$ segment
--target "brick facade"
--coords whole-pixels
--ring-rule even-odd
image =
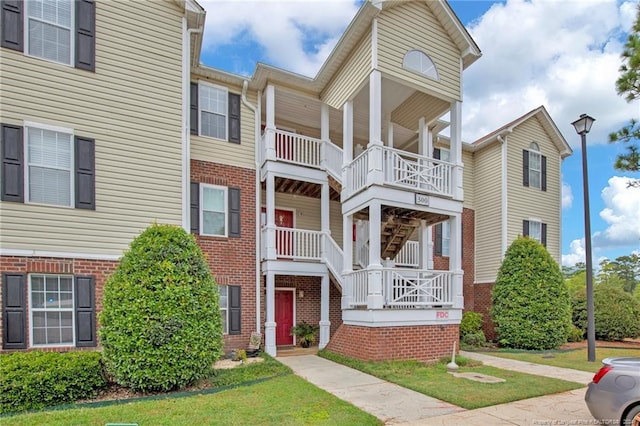
[[[255,238],[255,170],[248,169],[191,159],[191,181],[196,182],[231,187],[240,189],[241,205],[241,238],[232,238],[205,236],[196,235],[196,239],[206,258],[211,271],[218,285],[236,285],[241,287],[241,335],[224,335],[225,351],[229,351],[235,348],[244,348],[248,345],[251,332],[256,331],[256,292],[255,269],[255,256],[257,248]]]
[[[487,340],[490,341],[495,341],[497,337],[493,322],[491,320],[490,309],[492,305],[492,297],[491,295],[494,283],[474,284],[474,298],[475,296],[474,305],[475,311],[481,313],[483,316],[483,331]]]
[[[426,362],[436,360],[446,356],[450,356],[454,342],[458,343],[459,333],[459,325],[451,325],[397,326],[391,327],[367,327],[343,324],[338,329],[327,347],[329,351],[365,361],[404,360],[410,359]]]
[[[0,258],[0,273],[53,274],[94,276],[95,280],[95,304],[96,316],[102,309],[102,302],[104,286],[107,279],[116,268],[119,261],[83,259],[67,259],[44,257],[28,257],[4,256]],[[56,347],[38,348],[38,350],[54,351],[69,350],[68,346],[63,347]],[[4,331],[3,328],[3,318],[4,312],[0,311],[0,337]],[[25,298],[27,305],[27,313],[29,310],[29,295],[25,294]],[[30,315],[27,315],[27,330],[29,330]],[[30,348],[29,335],[27,332],[27,347]],[[0,307],[2,302],[2,292],[0,291]],[[3,284],[0,276],[0,288],[1,290]],[[2,351],[2,343],[0,339],[0,351]],[[25,286],[25,293],[28,292],[28,286]],[[81,348],[71,348],[74,350],[80,350]],[[84,348],[90,350],[93,348]]]

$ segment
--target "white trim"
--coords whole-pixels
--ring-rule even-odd
[[[499,135],[497,137],[501,144],[501,220],[501,251],[500,258],[503,259],[508,245],[508,171],[507,167],[508,145],[508,137],[505,133],[504,137]]]
[[[228,223],[229,217],[228,194],[228,187],[203,183],[199,184],[199,223],[200,235],[204,236],[223,237],[228,237]],[[203,198],[204,190],[208,188],[211,189],[222,190],[224,193],[224,207],[223,211],[225,219],[224,220],[224,234],[209,234],[204,232],[204,228],[203,211],[204,213]]]
[[[226,307],[223,309],[221,304],[219,302],[219,308],[221,311],[224,310],[226,314],[225,315],[226,319],[225,321],[226,327],[226,331],[223,327],[223,335],[228,335],[229,333],[229,297],[230,299],[229,292],[229,285],[225,284],[221,285],[218,285],[218,294],[220,298],[220,290],[223,286],[226,290],[226,301],[227,299]]]
[[[28,287],[27,300],[29,324],[29,343],[28,347],[32,348],[63,347],[76,347],[76,333],[75,290],[75,276],[68,274],[33,273],[28,273]],[[47,276],[58,277],[71,277],[72,308],[61,308],[48,310],[51,312],[72,312],[72,343],[38,344],[34,344],[33,335],[33,314],[34,310],[32,302],[32,276],[41,276],[46,278]],[[45,308],[43,309],[37,309],[36,312],[45,312],[49,311]],[[44,284],[46,290],[46,281]]]
[[[371,40],[371,65],[372,69],[378,69],[378,22],[377,18],[372,19]]]
[[[274,290],[274,301],[275,299],[275,292],[280,291],[289,291],[293,293],[293,308],[292,306],[293,314],[293,319],[292,326],[296,326],[296,292],[297,288],[296,287],[290,288],[292,287],[275,287]],[[292,335],[292,346],[296,346],[295,336]],[[275,316],[275,311],[277,307],[274,303],[274,314]],[[277,326],[276,324],[276,328],[277,330]],[[276,341],[276,345],[277,347],[277,343]]]
[[[0,248],[0,256],[32,257],[41,257],[64,258],[78,259],[97,260],[120,260],[122,255],[102,254],[62,252],[35,250],[9,249],[4,249]]]
[[[198,80],[198,134],[199,136],[227,142],[229,139],[229,123],[228,125],[229,117],[229,91],[227,87],[211,83],[207,81],[202,80]],[[225,133],[224,138],[219,138],[214,136],[206,135],[202,134],[202,111],[203,113],[201,90],[203,87],[207,87],[223,91],[226,97],[226,110],[224,115],[225,119]],[[212,111],[204,110],[206,112],[212,114],[220,115],[221,114]]]
[[[39,56],[29,53],[29,35],[30,31],[29,22],[29,2],[24,2],[24,18],[23,23],[24,27],[23,32],[23,38],[24,44],[23,55],[30,57],[40,59],[70,67],[75,68],[76,29],[75,27],[76,17],[75,0],[70,0],[70,9],[69,46],[70,52],[69,56],[70,62],[68,63],[62,62],[44,57],[45,56]],[[39,22],[54,26],[58,28],[66,28],[66,27],[36,18],[33,18]]]

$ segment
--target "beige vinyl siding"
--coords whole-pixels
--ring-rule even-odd
[[[547,249],[557,262],[561,261],[560,237],[561,229],[561,215],[560,208],[561,186],[560,167],[561,159],[557,148],[546,133],[538,120],[534,117],[516,127],[508,137],[508,192],[509,196],[508,205],[508,221],[507,240],[509,245],[518,235],[522,235],[522,220],[537,219],[547,224]],[[539,145],[541,154],[547,157],[547,191],[541,191],[540,189],[523,186],[523,149],[529,148],[531,142],[535,142]]]
[[[77,254],[120,255],[134,236],[153,222],[181,224],[182,19],[182,13],[173,2],[104,1],[96,5],[96,73],[88,72],[1,48],[0,77],[0,122],[24,126],[25,121],[74,129],[74,134],[95,139],[96,211],[51,206],[8,202],[0,202],[1,248],[5,250],[30,250]]]
[[[474,172],[474,157],[472,152],[462,151],[462,160],[464,165],[463,174],[463,184],[464,196],[463,207],[471,209],[474,209],[475,203],[474,204],[475,196],[475,188],[474,181],[475,177]]]
[[[255,116],[253,112],[241,102],[241,135],[240,144],[233,143],[220,139],[205,136],[191,135],[191,159],[220,163],[227,165],[241,167],[255,170]],[[241,94],[241,87],[236,87],[210,79],[200,80],[210,84],[227,88],[230,93]],[[253,105],[257,105],[257,95],[254,91],[247,94],[247,100]],[[191,75],[191,82],[197,82],[201,79],[196,75]]]
[[[411,82],[412,87],[417,85],[438,96],[450,100],[461,100],[461,55],[457,47],[425,2],[405,2],[396,7],[383,11],[378,18],[378,66],[381,71],[397,80]],[[402,68],[404,55],[411,49],[421,50],[431,58],[437,69],[439,77],[438,81],[423,76],[419,74]]]
[[[501,143],[494,143],[489,146],[474,153],[474,181],[475,219],[475,240],[476,244],[475,251],[476,255],[475,264],[475,279],[477,283],[494,282],[498,270],[500,266],[502,257],[501,226],[502,209],[501,204],[501,169],[502,165],[501,158]]]
[[[353,98],[358,88],[368,81],[369,75],[372,69],[371,62],[371,34],[369,31],[357,45],[352,54],[321,94],[321,100],[331,106],[337,109],[342,109],[344,103],[348,100]]]

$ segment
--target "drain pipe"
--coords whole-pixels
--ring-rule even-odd
[[[261,306],[260,267],[260,255],[261,241],[260,224],[261,206],[260,202],[261,196],[260,173],[260,165],[258,160],[258,156],[260,147],[259,141],[260,137],[260,114],[258,108],[249,102],[246,97],[248,86],[248,81],[244,79],[241,98],[242,103],[254,113],[254,126],[255,130],[254,141],[255,186],[255,240],[256,244],[255,265],[256,297],[256,332],[260,333],[261,312],[260,311]]]
[[[501,143],[501,247],[502,259],[507,249],[507,234],[508,200],[507,183],[508,179],[507,172],[507,154],[508,136],[513,130],[508,129],[497,136],[497,140]]]

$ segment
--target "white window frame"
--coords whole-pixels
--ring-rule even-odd
[[[229,101],[228,88],[199,80],[198,85],[198,132],[199,136],[220,140],[228,141],[229,137]],[[210,89],[215,89],[224,92],[226,106],[224,114],[224,119],[225,133],[223,138],[219,138],[211,135],[206,135],[202,133],[202,111],[211,114],[220,115],[220,113],[203,109],[202,92],[205,88]]]
[[[542,243],[542,221],[538,219],[528,219],[529,228],[528,237],[540,243]],[[534,226],[534,224],[537,229],[536,233],[533,232]]]
[[[76,343],[76,329],[75,306],[75,297],[74,278],[72,275],[60,274],[43,274],[36,273],[28,275],[28,295],[29,317],[29,337],[30,347],[75,347]],[[71,312],[72,324],[72,343],[34,344],[33,329],[34,331],[34,325],[33,312]],[[41,308],[34,308],[32,301],[32,277],[45,277],[45,295],[46,293],[46,277],[57,277],[58,281],[62,277],[71,279],[72,308],[57,308],[53,309]]]
[[[73,67],[75,63],[75,35],[76,31],[75,24],[76,17],[75,2],[74,0],[70,0],[70,20],[69,35],[70,39],[69,44],[70,52],[69,59],[69,63],[63,62],[40,56],[35,55],[30,53],[29,33],[30,31],[30,19],[32,19],[51,25],[62,28],[67,28],[60,25],[36,18],[30,18],[29,13],[29,1],[24,1],[24,54],[27,56],[44,60],[51,62]]]
[[[438,148],[440,151],[440,160],[446,162],[450,162],[451,157],[451,153],[449,148]]]
[[[201,183],[200,186],[199,221],[200,231],[200,235],[206,236],[223,237],[227,237],[228,235],[229,208],[228,203],[228,188],[225,186],[221,186]],[[204,225],[204,193],[206,189],[222,190],[224,195],[223,194],[224,204],[224,208],[222,212],[216,211],[214,212],[220,213],[224,213],[224,234],[210,234],[205,232]]]
[[[75,192],[75,160],[74,156],[75,148],[75,137],[74,130],[69,128],[25,121],[23,124],[24,129],[23,142],[24,168],[23,172],[24,180],[24,189],[25,193],[24,202],[28,204],[42,205],[46,206],[68,208],[74,208]],[[40,130],[46,130],[70,135],[70,166],[69,170],[70,174],[70,194],[69,205],[44,203],[31,201],[30,196],[30,190],[29,169],[30,165],[29,158],[29,128]]]
[[[450,256],[450,244],[451,240],[450,225],[450,221],[448,220],[443,222],[442,223],[442,257],[446,257]]]
[[[439,79],[439,74],[435,63],[431,57],[423,51],[418,49],[412,49],[407,51],[403,57],[402,65],[403,69],[413,72],[427,78],[438,81]],[[408,62],[408,58],[412,60],[417,59],[419,62],[418,67],[412,66],[414,65]],[[425,63],[429,65],[428,68],[424,69]]]
[[[530,145],[528,150],[529,154],[529,187],[539,189],[541,189],[542,185],[542,155],[539,146],[536,142],[532,142]],[[537,157],[538,167],[537,169],[532,167],[532,159],[534,156]],[[533,181],[532,176],[537,174],[537,181],[538,185],[533,185]]]
[[[222,294],[222,289],[224,288],[226,292],[226,303],[225,307],[220,301],[220,306],[221,315],[227,320],[223,322],[223,334],[228,335],[229,319],[229,307],[228,309],[229,301],[229,286],[225,285],[218,285],[219,296],[223,295]]]

